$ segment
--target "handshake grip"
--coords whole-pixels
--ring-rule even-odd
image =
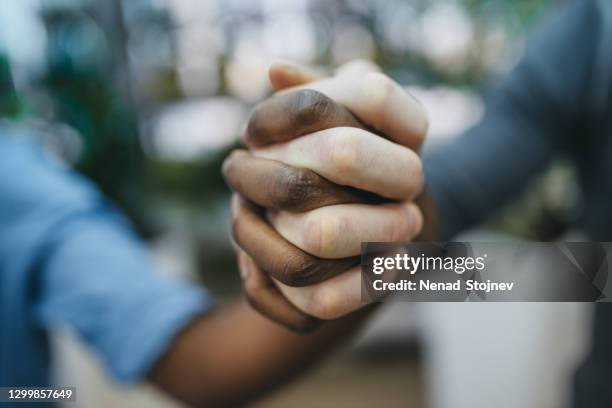
[[[337,185],[309,169],[295,167],[273,160],[262,158],[243,150],[232,152],[223,165],[223,174],[230,187],[243,198],[234,210],[232,230],[234,240],[253,260],[262,271],[284,284],[297,287],[316,284],[343,272],[359,263],[359,256],[340,259],[324,259],[305,252],[282,237],[266,220],[265,210],[286,211],[296,213],[304,212],[331,205],[353,203],[381,203],[390,201],[375,194],[347,186]],[[352,127],[372,131],[348,110],[321,93],[311,89],[281,92],[256,106],[250,118],[243,140],[251,148],[257,150],[275,144],[288,142],[299,137],[334,127]],[[277,321],[281,320],[278,310],[270,310],[274,306],[269,302],[261,300],[261,294],[250,293],[245,283],[248,300],[257,310]],[[311,321],[316,319],[302,319]]]

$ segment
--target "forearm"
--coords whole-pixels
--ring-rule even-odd
[[[233,406],[259,396],[288,380],[320,360],[336,347],[349,339],[372,312],[371,307],[334,322],[328,322],[313,334],[299,335],[289,331],[261,316],[244,301],[239,301],[212,314],[203,316],[195,321],[177,337],[166,354],[154,368],[150,376],[153,383],[176,398],[192,406]]]
[[[531,39],[523,58],[506,79],[489,93],[482,120],[461,136],[444,145],[424,150],[423,162],[426,180],[439,212],[439,236],[441,240],[450,240],[457,234],[482,222],[491,214],[519,194],[530,179],[544,170],[553,158],[560,153],[575,154],[581,150],[577,143],[582,142],[582,138],[576,136],[584,133],[590,119],[586,113],[595,111],[588,96],[591,88],[592,65],[598,29],[595,2],[572,2]],[[575,64],[566,64],[571,59]]]

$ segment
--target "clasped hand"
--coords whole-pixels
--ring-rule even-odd
[[[243,138],[250,150],[235,150],[223,165],[224,176],[235,193],[232,200],[233,237],[239,248],[238,259],[246,295],[253,307],[270,318],[297,331],[308,331],[315,327],[319,320],[335,319],[368,305],[361,299],[359,258],[361,242],[412,241],[421,231],[424,217],[414,201],[422,193],[424,182],[419,150],[427,130],[427,120],[423,106],[400,86],[367,61],[355,61],[342,67],[331,77],[324,78],[309,70],[284,64],[275,64],[270,69],[270,80],[277,93],[255,107]]]

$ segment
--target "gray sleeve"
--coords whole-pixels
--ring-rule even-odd
[[[561,9],[528,42],[528,47],[523,58],[505,81],[491,92],[487,99],[484,117],[478,124],[451,142],[425,154],[424,161],[426,178],[440,214],[440,238],[446,241],[459,232],[481,221],[494,210],[520,191],[526,181],[545,167],[554,155],[576,143],[581,136],[582,123],[597,41],[600,36],[600,19],[597,2],[589,0],[578,0]]]

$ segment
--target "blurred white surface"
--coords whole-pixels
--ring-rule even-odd
[[[52,348],[54,355],[54,373],[57,385],[67,385],[76,387],[76,402],[65,403],[64,408],[105,408],[109,407],[124,408],[178,408],[177,404],[150,385],[143,384],[126,387],[120,386],[108,376],[101,364],[89,350],[69,332],[63,331],[56,331],[52,337]]]
[[[420,326],[424,334],[426,350],[426,380],[431,406],[437,408],[517,408],[547,408],[568,406],[571,394],[573,373],[585,350],[590,331],[590,304],[580,303],[431,303],[419,305]]]

